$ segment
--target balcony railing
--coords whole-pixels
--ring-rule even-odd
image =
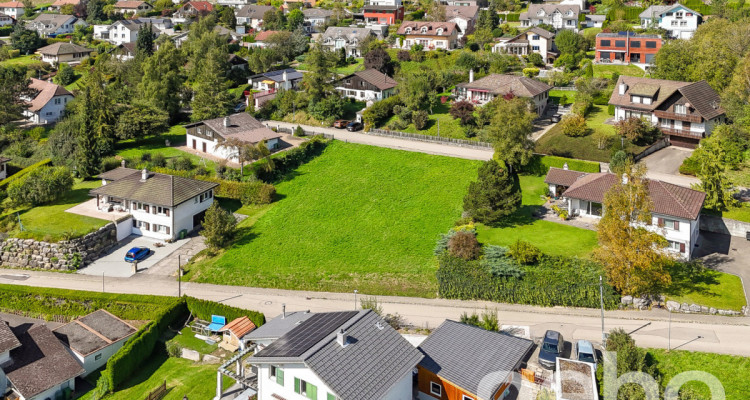
[[[659,110],[655,110],[654,113],[658,118],[661,118],[677,120],[689,122],[693,122],[698,123],[702,122],[702,118],[700,116],[685,114],[680,114],[672,112]]]
[[[659,127],[664,134],[699,139],[703,138],[703,132],[697,132],[688,130],[671,128],[667,127]]]

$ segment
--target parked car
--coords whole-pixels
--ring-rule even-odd
[[[343,129],[347,127],[347,126],[351,121],[341,119],[343,120],[336,120],[333,125],[334,127],[335,128],[339,129]]]
[[[125,259],[126,262],[133,262],[142,260],[146,258],[150,254],[151,250],[147,247],[134,247],[129,250],[126,254]]]
[[[539,363],[545,368],[552,369],[556,369],[556,359],[562,355],[564,347],[564,340],[562,334],[556,331],[548,330],[545,334],[539,354],[538,359]]]
[[[575,354],[578,361],[584,362],[592,364],[595,371],[597,367],[597,361],[596,352],[593,346],[590,341],[584,340],[579,340],[576,344]]]
[[[361,130],[363,126],[362,123],[354,121],[351,121],[346,127],[347,130],[351,132],[353,132]]]
[[[247,107],[245,103],[243,102],[244,103],[240,103],[235,106],[234,111],[235,113],[244,112]]]

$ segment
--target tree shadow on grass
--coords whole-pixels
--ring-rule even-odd
[[[712,295],[710,287],[719,284],[718,278],[721,272],[706,267],[700,263],[696,262],[685,263],[679,262],[672,262],[667,268],[673,282],[664,291],[666,295],[680,296],[689,293],[697,293],[705,295]]]
[[[117,388],[118,391],[125,390],[147,381],[151,376],[155,374],[169,357],[166,352],[164,344],[158,341],[156,347],[146,362],[142,363],[134,375],[124,383],[122,387]],[[155,389],[155,387],[148,389],[149,391]]]
[[[514,213],[507,217],[495,222],[486,224],[488,226],[495,228],[506,228],[532,224],[539,219],[537,215],[543,215],[546,211],[545,207],[538,205],[523,205]]]
[[[238,227],[235,238],[237,238],[231,246],[230,248],[240,247],[250,243],[254,240],[260,235],[252,231],[252,226],[248,227]]]

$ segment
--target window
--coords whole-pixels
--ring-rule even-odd
[[[532,46],[532,51],[540,51],[540,46]]]
[[[442,386],[438,383],[434,382],[430,382],[430,392],[432,395],[441,396],[442,396]]]
[[[54,104],[58,105],[61,104],[61,99],[59,98],[55,98],[54,100]]]
[[[652,99],[649,97],[644,97],[643,100],[643,104],[647,104],[647,105],[652,103]]]
[[[162,207],[161,206],[157,207],[154,207],[154,209],[155,213],[159,214],[163,214],[167,216],[171,215],[170,214],[170,209],[166,207]]]
[[[671,219],[662,218],[658,218],[658,226],[679,231],[680,228],[679,221]]]
[[[310,399],[317,400],[317,387],[305,381],[295,377],[295,393],[305,396]]]
[[[98,354],[96,354],[95,357],[95,361],[97,361],[101,359],[102,358],[102,354],[100,353]]]
[[[639,41],[631,41],[630,46],[633,48],[640,48],[641,46],[641,42]]]
[[[591,202],[590,205],[590,213],[591,215],[600,216],[602,215],[602,204],[600,203]]]
[[[674,107],[674,112],[678,114],[685,114],[687,113],[686,106],[682,104],[675,104]]]
[[[475,399],[469,396],[464,394],[463,396],[462,394],[462,400],[473,400]]]
[[[678,21],[674,20],[671,21],[671,26],[676,26],[678,25]]]
[[[612,46],[611,45],[611,41],[609,40],[601,40],[600,45],[604,47]]]
[[[615,47],[622,48],[622,47],[626,47],[626,41],[624,40],[615,40]]]
[[[271,379],[276,381],[276,383],[282,386],[284,385],[284,373],[283,369],[280,368],[275,366],[271,366],[270,369],[270,377]]]
[[[538,35],[533,35],[532,38],[532,40],[540,40],[540,36]]]
[[[422,27],[421,29],[421,33],[427,33],[428,28],[426,27]]]
[[[645,43],[645,47],[648,48],[655,49],[656,47],[656,41],[646,41]]]
[[[639,96],[631,95],[631,103],[636,103],[640,104],[641,102],[641,97]]]
[[[566,23],[566,25],[571,26],[573,25],[574,21],[572,20],[567,20]]]

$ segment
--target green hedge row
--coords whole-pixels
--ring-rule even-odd
[[[215,195],[218,197],[240,200],[243,194],[249,185],[249,183],[245,182],[231,181],[205,175],[199,175],[192,171],[183,171],[160,167],[151,168],[154,172],[205,181],[217,183],[220,185],[215,190]]]
[[[639,15],[646,9],[642,7],[624,7],[622,8],[615,8],[610,10],[607,14],[607,20],[612,21],[621,20],[632,21],[636,22],[641,20]]]
[[[301,165],[320,155],[329,142],[320,136],[316,136],[309,140],[304,142],[298,147],[284,152],[273,158],[273,168],[265,168],[267,160],[261,160],[253,164],[255,175],[260,179],[266,182],[273,182],[280,179]]]
[[[518,13],[510,13],[506,15],[506,22],[519,22],[520,20],[520,14]]]
[[[14,28],[11,24],[10,26],[4,26],[0,27],[0,35],[1,37],[5,37],[10,36],[11,33],[13,32]]]
[[[226,317],[227,323],[241,316],[247,316],[258,328],[265,323],[265,318],[264,314],[259,312],[246,310],[211,301],[203,300],[191,297],[187,297],[187,304],[188,308],[194,317],[208,321],[210,321],[212,315],[220,315]]]
[[[574,258],[543,256],[537,265],[524,267],[524,275],[520,278],[495,276],[478,261],[468,261],[446,254],[439,256],[439,267],[437,273],[438,289],[440,297],[451,299],[476,300],[483,300],[516,304],[525,304],[543,306],[563,306],[596,308],[600,307],[599,292],[599,275],[603,273],[598,265],[590,261]],[[604,284],[604,301],[606,309],[615,309],[619,303],[619,296],[611,286]]]
[[[0,188],[4,188],[8,186],[12,182],[18,179],[32,171],[36,169],[46,165],[51,164],[51,159],[44,159],[32,165],[21,170],[15,174],[6,178],[0,182]]]
[[[555,156],[535,154],[529,164],[523,167],[522,172],[538,175],[546,175],[550,167],[563,168],[564,164],[567,163],[570,170],[592,173],[596,173],[601,172],[599,163],[595,162],[587,161]]]
[[[378,127],[385,123],[393,114],[393,110],[396,105],[402,105],[402,102],[399,96],[393,96],[386,99],[376,102],[372,105],[364,110],[362,115],[365,126],[365,130],[367,130]]]

